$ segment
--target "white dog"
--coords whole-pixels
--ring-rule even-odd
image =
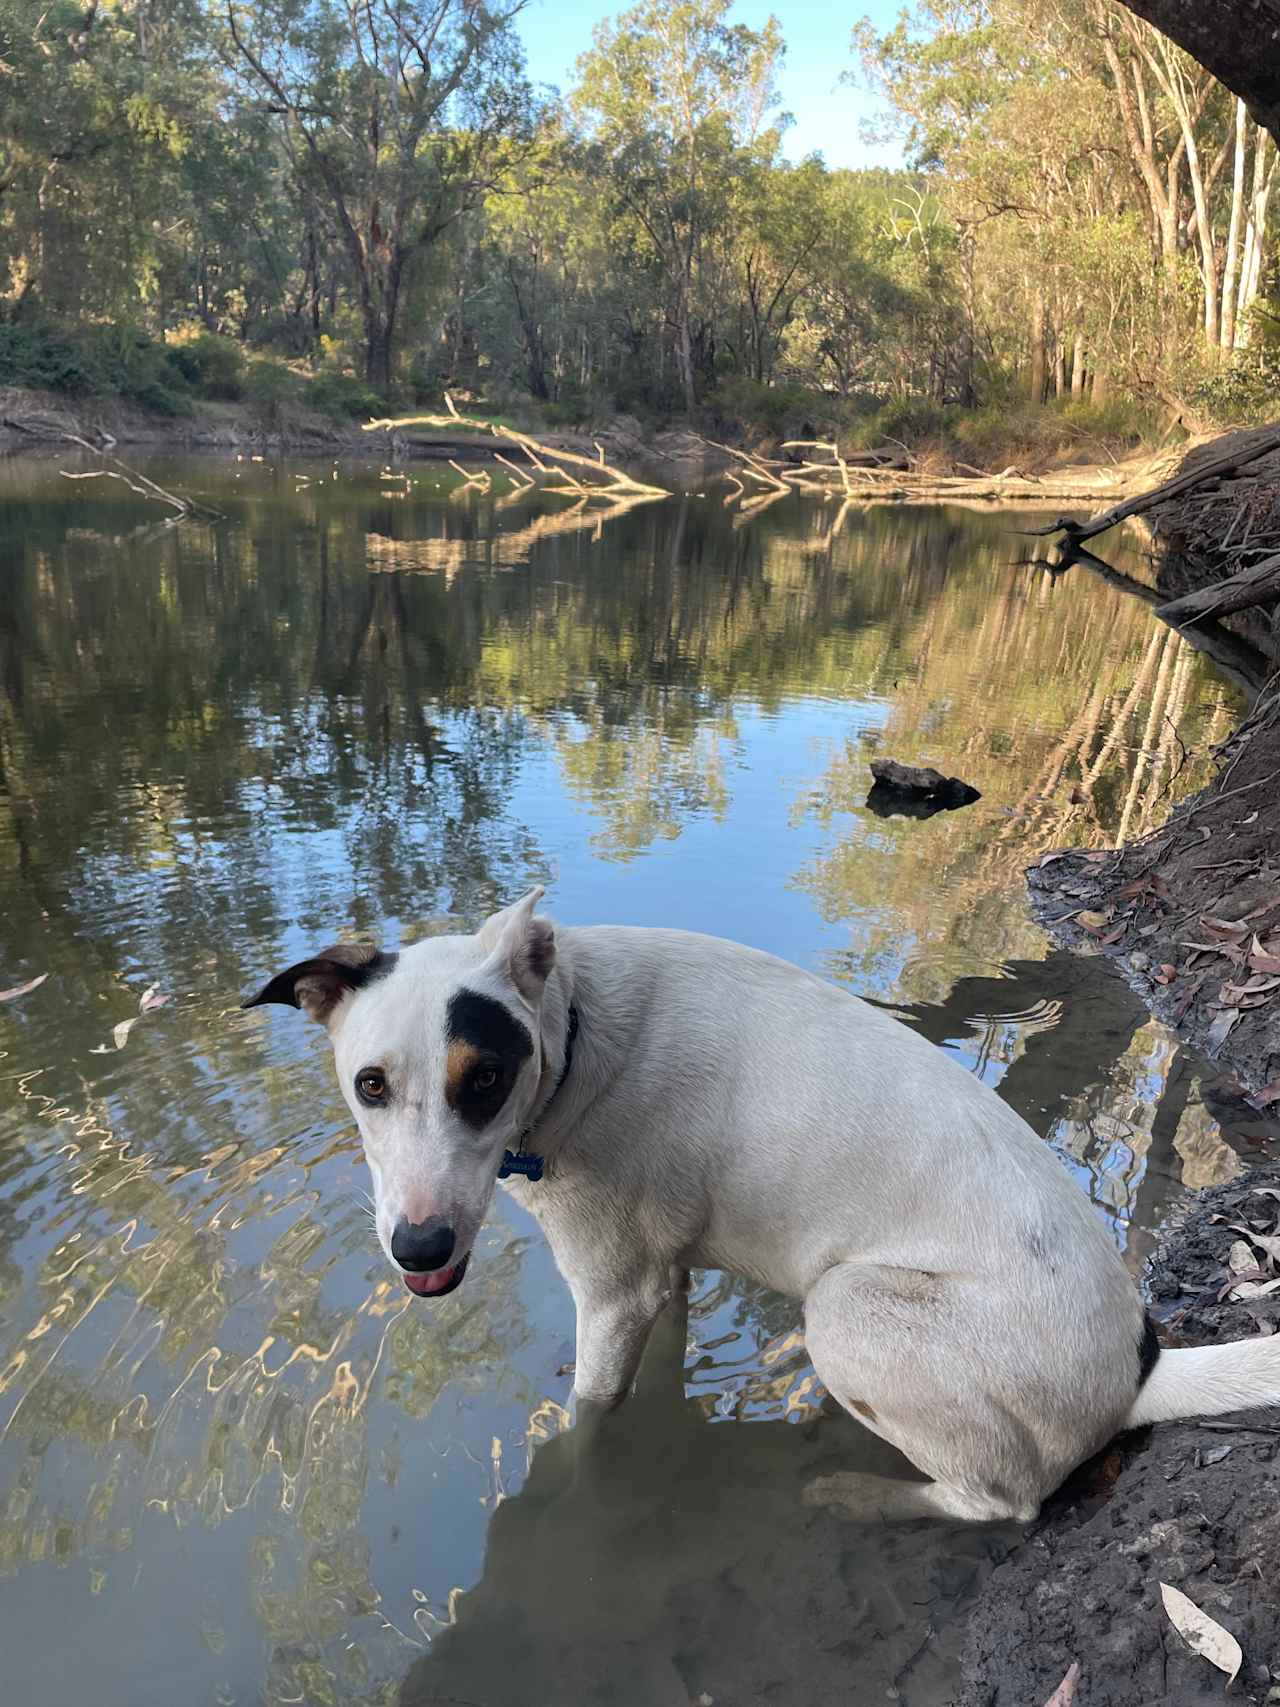
[[[439,1298],[461,1284],[499,1172],[542,1225],[578,1308],[575,1392],[581,1410],[625,1398],[654,1320],[691,1267],[723,1268],[804,1300],[807,1351],[831,1395],[932,1479],[920,1483],[853,1474],[822,1478],[805,1496],[860,1517],[1030,1518],[1067,1473],[1123,1427],[1280,1401],[1280,1337],[1161,1353],[1135,1288],[1099,1215],[1045,1144],[993,1092],[915,1033],[819,978],[766,954],[700,934],[614,927],[559,929],[535,913],[538,889],[469,936],[433,937],[395,955],[341,944],[276,976],[249,1002],[299,1005],[330,1030],[341,1088],[357,1120],[374,1182],[378,1239],[413,1293]]]

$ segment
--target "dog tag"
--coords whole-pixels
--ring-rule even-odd
[[[543,1158],[537,1155],[523,1152],[518,1154],[506,1150],[497,1177],[500,1181],[514,1175],[522,1176],[534,1183],[543,1179]]]

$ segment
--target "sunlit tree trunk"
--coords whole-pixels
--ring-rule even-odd
[[[1071,383],[1071,393],[1073,400],[1082,399],[1085,389],[1085,347],[1083,339],[1077,335],[1074,344]]]
[[[1047,374],[1045,338],[1046,326],[1046,310],[1043,292],[1038,286],[1032,293],[1030,327],[1030,361],[1028,387],[1028,396],[1032,402],[1038,404],[1044,402]]]
[[[1222,287],[1222,306],[1220,340],[1222,348],[1229,350],[1234,348],[1238,282],[1241,254],[1245,188],[1245,172],[1248,141],[1248,116],[1244,101],[1238,98],[1235,104],[1234,162],[1231,208]]]

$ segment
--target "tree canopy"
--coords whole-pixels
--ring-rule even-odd
[[[1169,39],[1115,0],[922,0],[887,32],[849,15],[849,77],[868,77],[885,98],[906,162],[899,171],[850,171],[786,157],[777,82],[786,57],[783,24],[733,24],[728,0],[646,1],[599,24],[566,94],[530,86],[516,26],[524,0],[156,0],[131,8],[87,0],[0,0],[0,382],[125,393],[160,408],[183,409],[193,393],[280,405],[302,396],[359,414],[394,396],[426,401],[447,386],[503,407],[527,397],[568,422],[611,411],[696,414],[706,426],[746,419],[780,429],[870,417],[905,435],[944,411],[1052,401],[1064,411],[1119,411],[1121,399],[1194,423],[1263,407],[1276,378],[1275,239],[1271,210],[1280,153],[1249,105]]]

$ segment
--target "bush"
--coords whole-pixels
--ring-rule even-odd
[[[705,399],[704,407],[711,416],[715,429],[721,432],[754,429],[771,437],[812,436],[814,421],[830,417],[833,400],[796,385],[770,386],[740,374],[723,377]]]
[[[286,365],[267,358],[252,361],[247,365],[242,383],[242,395],[244,400],[262,407],[271,415],[284,405],[302,403],[304,393],[304,381]]]
[[[335,371],[322,371],[310,384],[307,391],[307,400],[311,406],[326,413],[352,418],[366,418],[386,414],[386,400],[364,381],[351,374]]]
[[[192,337],[168,346],[168,356],[171,363],[199,396],[217,400],[236,401],[244,395],[244,358],[241,348],[233,339],[203,330]]]
[[[79,392],[94,390],[94,376],[83,351],[71,340],[32,326],[0,324],[0,383],[33,389]]]

